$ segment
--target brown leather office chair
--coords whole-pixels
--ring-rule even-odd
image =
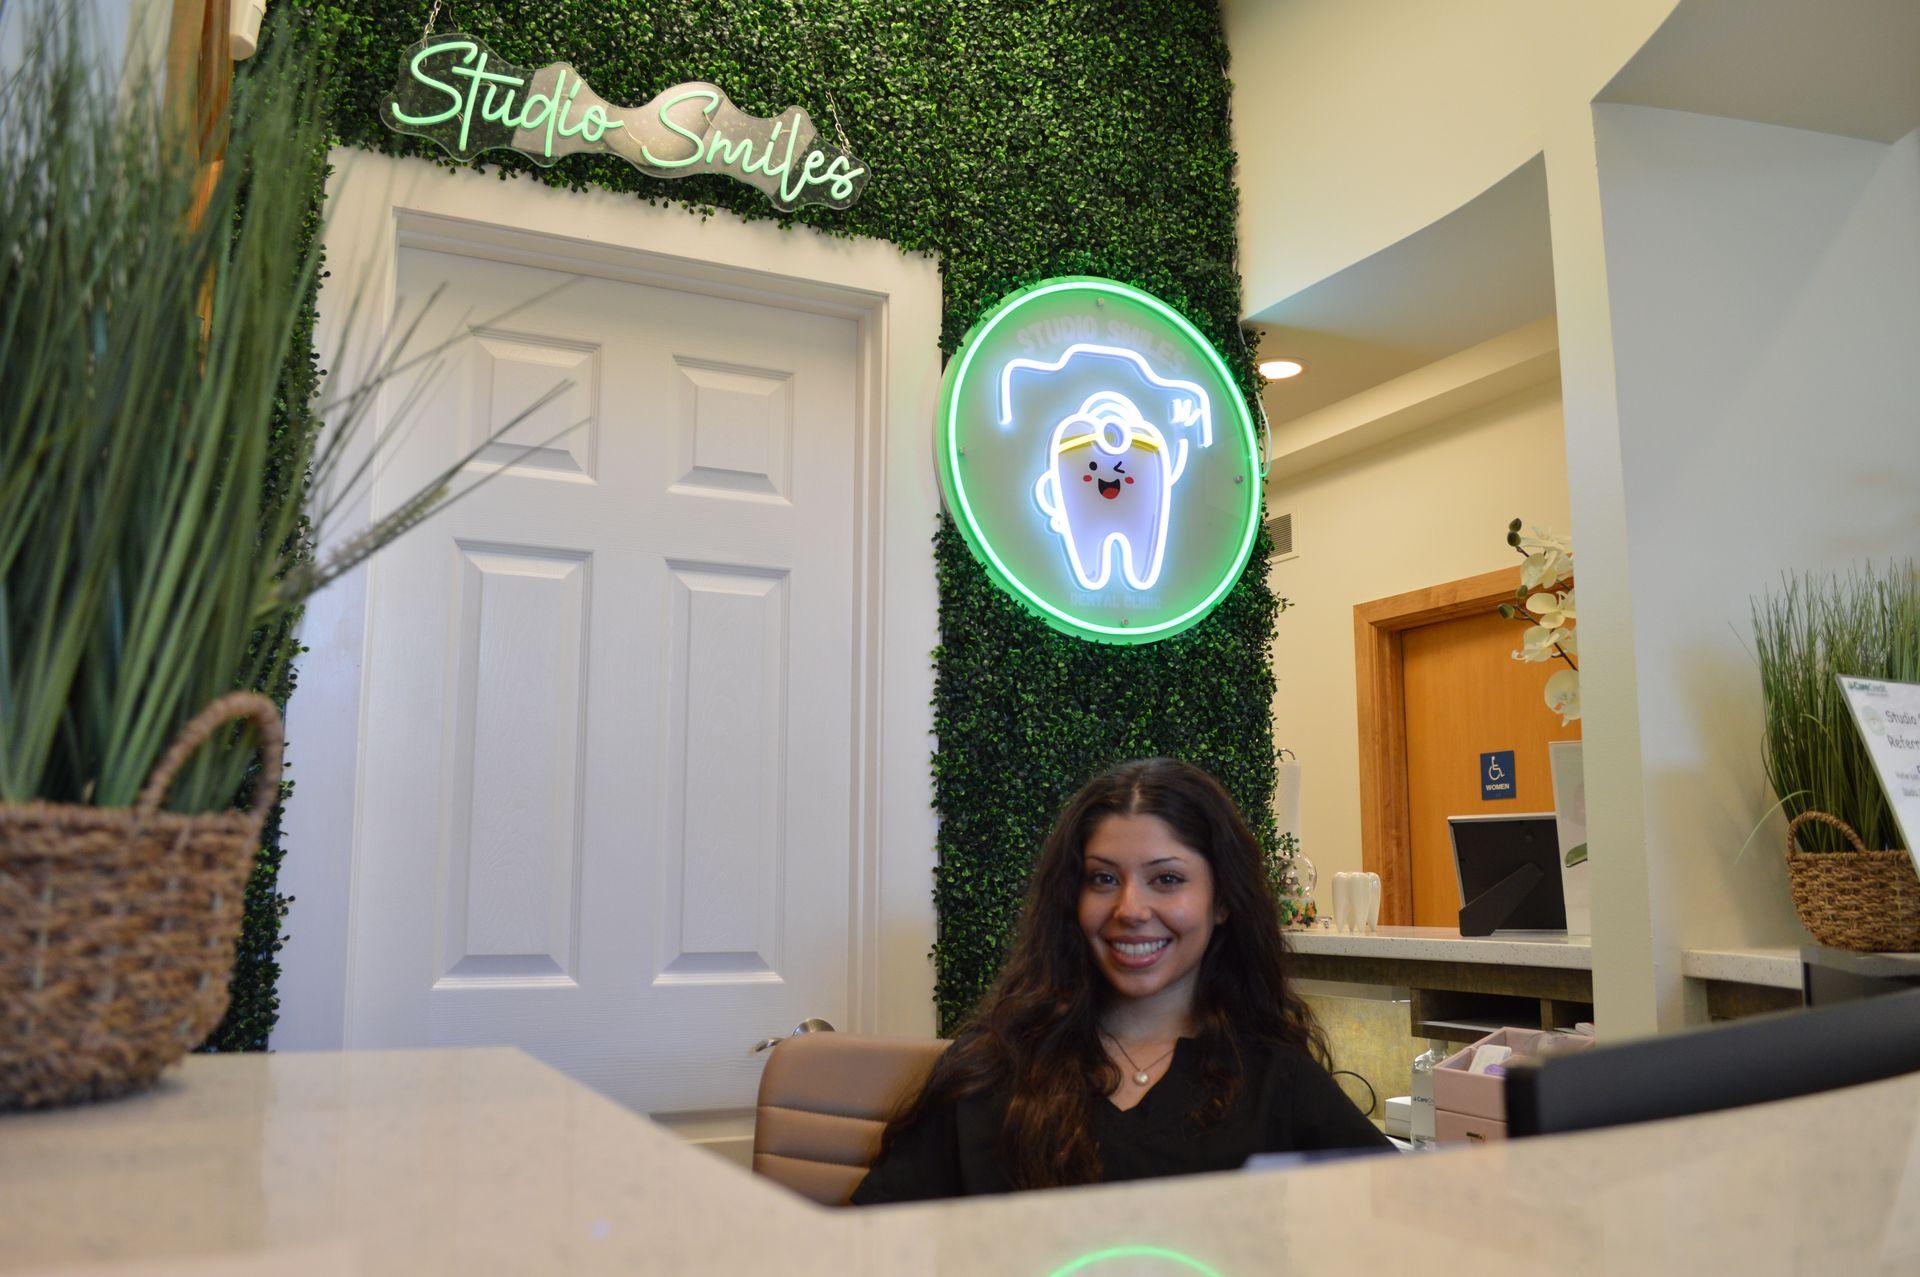
[[[845,1205],[877,1154],[886,1118],[908,1093],[921,1085],[947,1041],[819,1032],[783,1039],[769,1053],[758,1094],[752,1169],[826,1206]]]

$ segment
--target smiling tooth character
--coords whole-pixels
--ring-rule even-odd
[[[1078,410],[1056,424],[1050,441],[1048,467],[1035,482],[1035,498],[1053,530],[1062,537],[1074,575],[1082,588],[1099,589],[1107,586],[1116,557],[1127,584],[1138,591],[1151,588],[1158,581],[1166,545],[1172,490],[1177,480],[1166,439],[1125,394],[1103,390],[1088,397]]]
[[[1032,493],[1051,530],[1059,535],[1075,579],[1083,590],[1107,588],[1117,559],[1124,583],[1135,591],[1152,589],[1160,577],[1168,541],[1172,494],[1195,448],[1207,449],[1212,443],[1211,407],[1206,391],[1195,382],[1161,375],[1137,350],[1078,341],[1054,358],[1015,358],[1000,373],[999,424],[1007,431],[1049,427],[1045,467],[1035,481]]]

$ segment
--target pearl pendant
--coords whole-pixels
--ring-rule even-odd
[[[1148,1072],[1142,1071],[1134,1074],[1134,1080],[1137,1085],[1143,1086],[1147,1085],[1149,1078]]]

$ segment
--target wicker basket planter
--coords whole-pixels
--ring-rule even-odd
[[[42,1107],[117,1096],[146,1087],[167,1067],[203,1042],[225,1012],[247,881],[264,819],[278,795],[283,741],[279,715],[266,697],[240,692],[221,698],[185,727],[130,810],[47,804],[0,806],[0,1109]],[[188,815],[164,812],[159,807],[181,765],[219,726],[244,715],[258,724],[264,759],[251,811]]]
[[[1851,825],[1822,811],[1807,811],[1791,821],[1786,839],[1792,898],[1801,921],[1818,942],[1829,946],[1867,952],[1920,952],[1920,884],[1909,853],[1902,850],[1868,851]],[[1797,850],[1797,835],[1803,824],[1814,820],[1838,829],[1855,849],[1847,852],[1814,853]]]

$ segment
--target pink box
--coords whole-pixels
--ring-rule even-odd
[[[1501,1028],[1443,1060],[1434,1070],[1435,1138],[1442,1142],[1475,1141],[1506,1138],[1505,1078],[1467,1072],[1475,1050],[1482,1045],[1507,1045],[1516,1055],[1539,1057],[1541,1039],[1553,1037],[1555,1051],[1578,1050],[1591,1045],[1593,1039],[1584,1035],[1552,1034],[1537,1029]]]
[[[1478,1143],[1507,1139],[1507,1123],[1482,1117],[1467,1116],[1444,1110],[1435,1110],[1435,1139],[1442,1143]]]

